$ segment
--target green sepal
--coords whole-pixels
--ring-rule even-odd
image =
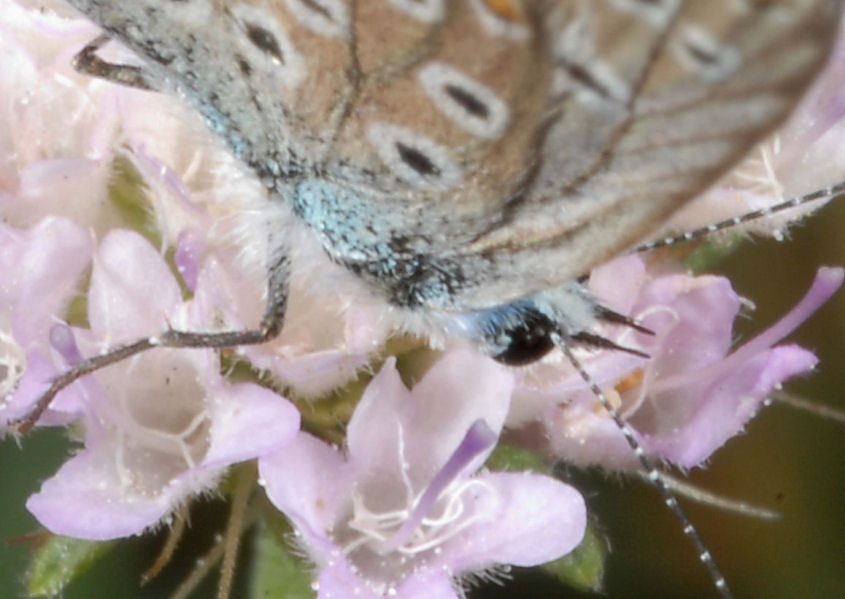
[[[251,562],[251,569],[249,599],[266,599],[270,596],[274,599],[313,599],[316,594],[312,587],[312,577],[305,562],[292,554],[289,544],[286,540],[292,532],[284,518],[265,514],[265,518],[259,518],[253,537],[253,558]]]
[[[59,535],[52,536],[37,549],[26,576],[26,589],[29,597],[52,597],[61,593],[70,583],[89,570],[91,566],[108,553],[116,544],[112,541],[103,542],[78,539]]]
[[[540,566],[543,570],[565,585],[583,591],[601,592],[603,584],[605,564],[609,551],[609,545],[592,526],[588,525],[581,543],[570,553],[554,561]]]
[[[128,157],[119,155],[115,160],[113,166],[113,175],[109,183],[109,198],[113,206],[117,211],[124,225],[142,235],[155,247],[160,247],[162,242],[162,233],[159,228],[154,208],[150,202],[147,189],[143,177]]]

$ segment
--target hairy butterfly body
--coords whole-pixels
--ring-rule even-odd
[[[512,365],[536,360],[557,344],[580,369],[569,348],[573,342],[614,347],[589,331],[596,319],[632,323],[596,304],[575,278],[643,238],[676,209],[709,185],[783,120],[826,59],[843,3],[837,0],[657,0],[552,1],[484,0],[287,0],[265,1],[187,0],[72,0],[68,1],[145,59],[142,85],[186,96],[235,155],[259,175],[271,201],[294,214],[314,235],[330,258],[417,325],[472,340],[483,352]],[[287,293],[288,243],[270,220],[254,233],[269,240],[267,313],[259,331],[199,334],[170,331],[77,369],[69,379],[156,345],[219,347],[266,340],[281,329]],[[622,429],[673,510],[677,505],[602,392],[581,368],[582,375]],[[724,582],[703,547],[698,550],[725,596]]]

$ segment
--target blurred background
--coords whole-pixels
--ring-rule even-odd
[[[818,599],[842,596],[845,582],[845,426],[776,403],[762,412],[750,425],[746,435],[733,439],[717,454],[707,469],[693,472],[689,481],[710,491],[778,511],[783,516],[777,521],[760,521],[683,501],[689,515],[729,581],[737,598],[789,598]],[[608,561],[603,597],[695,598],[717,596],[693,549],[653,489],[637,481],[610,479],[599,473],[572,473],[613,552]],[[739,292],[758,306],[752,320],[741,323],[739,333],[745,339],[783,315],[805,293],[819,264],[845,264],[845,198],[840,198],[791,231],[790,241],[750,240],[712,269],[730,277]],[[7,438],[0,447],[0,597],[24,597],[22,580],[31,545],[15,541],[39,527],[24,508],[25,500],[62,462],[70,448],[60,431],[39,431],[18,445]],[[819,371],[812,377],[789,384],[788,391],[845,412],[845,292],[838,295],[790,338],[821,356]],[[190,559],[184,551],[163,577],[144,589],[137,588],[140,574],[150,563],[162,539],[146,538],[123,543],[62,596],[66,599],[109,597],[158,599],[174,588],[180,567],[188,567]],[[554,586],[541,574],[515,572],[516,579],[503,588],[491,584],[470,593],[473,599],[517,597],[595,597]],[[194,528],[224,524],[225,509],[211,501],[191,518]],[[195,597],[213,596],[213,578]]]

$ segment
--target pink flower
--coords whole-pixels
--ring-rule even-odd
[[[787,316],[752,340],[731,352],[733,322],[739,311],[741,301],[724,278],[708,276],[667,275],[648,280],[639,257],[627,257],[612,262],[592,272],[591,289],[614,309],[627,313],[655,333],[654,337],[622,328],[612,338],[621,345],[649,353],[649,360],[620,352],[586,353],[582,359],[594,378],[619,405],[622,414],[638,433],[640,442],[649,453],[684,467],[699,465],[729,438],[739,433],[763,403],[788,378],[811,371],[818,359],[810,352],[794,345],[774,346],[816,310],[841,286],[843,269],[829,268],[821,269],[811,290]],[[623,469],[639,467],[619,430],[568,365],[540,365],[538,372],[527,372],[513,402],[523,405],[511,413],[510,423],[521,426],[533,417],[539,419],[547,433],[549,451],[571,463],[583,465],[598,464],[608,468]]]
[[[368,388],[349,423],[346,448],[339,449],[299,430],[299,414],[285,398],[255,384],[234,384],[221,375],[216,351],[155,349],[82,378],[58,396],[41,423],[78,422],[84,445],[27,504],[49,530],[77,537],[106,539],[139,533],[158,523],[178,504],[212,488],[231,464],[257,458],[269,497],[294,525],[301,547],[316,566],[320,597],[460,597],[460,578],[507,564],[534,566],[563,556],[581,540],[586,511],[579,493],[557,480],[536,474],[490,473],[481,467],[502,432],[572,463],[623,469],[638,467],[620,432],[568,364],[548,360],[525,371],[507,370],[467,351],[449,351],[410,392],[401,383],[392,357]],[[284,329],[278,338],[259,346],[239,348],[239,356],[299,397],[318,398],[354,380],[397,328],[438,334],[422,325],[425,315],[403,319],[351,273],[331,262],[311,231],[292,218],[284,201],[269,201],[260,181],[207,131],[195,111],[171,96],[123,88],[72,71],[71,58],[96,32],[84,21],[10,2],[2,8],[0,99],[0,218],[26,231],[0,226],[0,373],[0,423],[24,414],[52,375],[85,358],[170,327],[192,331],[255,328],[264,310],[266,263],[284,256],[292,262],[291,291]],[[732,329],[741,301],[724,278],[648,273],[639,258],[622,258],[593,271],[590,290],[611,308],[634,317],[656,333],[650,337],[619,326],[605,329],[610,339],[650,354],[648,360],[618,351],[578,350],[578,356],[626,417],[649,454],[685,467],[698,464],[743,427],[779,383],[813,368],[815,356],[799,347],[777,344],[840,286],[842,270],[823,269],[810,293],[783,320],[739,348],[732,349]],[[844,179],[843,159],[830,125],[842,133],[841,48],[828,75],[782,133],[685,213],[698,226],[817,187],[801,177],[822,153]],[[149,215],[158,248],[119,227],[127,224],[115,212],[113,178],[129,165],[140,207]],[[88,297],[90,329],[71,329],[58,322],[99,238]],[[187,302],[163,258],[172,248],[177,271],[193,296]],[[112,42],[101,53],[119,63],[135,59]]]
[[[369,385],[349,424],[345,453],[302,432],[294,443],[259,460],[260,473],[270,500],[294,522],[300,544],[318,568],[319,597],[459,597],[458,577],[491,568],[498,564],[537,565],[570,552],[580,542],[585,526],[585,508],[581,496],[571,487],[543,475],[476,472],[490,453],[506,416],[513,382],[509,371],[468,351],[453,351],[444,356],[410,392],[397,376],[392,358]]]
[[[212,488],[227,466],[277,449],[292,439],[299,428],[299,414],[294,406],[278,395],[255,384],[230,384],[220,375],[217,354],[211,350],[183,350],[155,349],[115,364],[75,383],[74,401],[64,401],[61,406],[80,415],[85,426],[84,448],[76,454],[26,502],[28,508],[46,528],[56,533],[97,540],[133,535],[153,525],[190,495]],[[90,331],[75,331],[87,351],[80,353],[70,333],[54,334],[55,344],[71,364],[95,347],[109,347],[163,330],[168,324],[192,330],[205,327],[208,316],[203,309],[203,288],[198,288],[193,302],[183,302],[176,281],[161,257],[136,233],[117,231],[107,235],[97,253],[89,294]]]
[[[61,319],[80,276],[91,255],[91,240],[84,230],[68,220],[60,218],[48,218],[24,232],[0,223],[0,347],[0,430],[11,421],[24,416],[46,387],[46,382],[58,373],[52,362],[49,341],[49,329],[55,322]],[[53,414],[45,419],[51,422]]]
[[[193,258],[178,256],[189,286],[193,286],[209,251],[215,264],[204,265],[208,284],[217,286],[213,300],[231,328],[255,328],[262,318],[268,241],[263,235],[271,230],[289,240],[293,266],[292,289],[283,335],[264,345],[244,349],[254,364],[305,396],[320,396],[353,379],[382,346],[391,329],[381,304],[375,305],[325,254],[277,202],[269,202],[259,181],[216,140],[193,110],[172,96],[123,87],[76,72],[71,66],[73,55],[96,35],[96,29],[84,20],[53,13],[28,10],[10,2],[0,26],[0,52],[5,60],[0,85],[8,90],[6,110],[0,110],[0,215],[10,222],[28,225],[45,214],[63,214],[103,235],[117,223],[109,187],[117,157],[128,160],[142,177],[150,212],[162,240],[162,251],[170,245],[194,252]],[[138,60],[116,43],[108,43],[99,53],[120,64]],[[314,272],[335,272],[315,286]]]
[[[89,79],[73,71],[71,63],[75,47],[95,35],[96,29],[82,20],[65,18],[48,11],[43,12],[28,10],[11,1],[3,6],[3,20],[0,24],[0,54],[3,64],[0,85],[5,91],[0,106],[0,212],[6,220],[20,226],[29,226],[48,213],[61,215],[88,223],[101,220],[110,176],[110,161],[118,124],[115,107],[115,92],[101,87],[95,93]]]

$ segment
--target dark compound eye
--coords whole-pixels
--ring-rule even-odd
[[[535,309],[530,309],[523,312],[519,323],[501,331],[500,336],[508,339],[504,349],[492,357],[499,362],[511,366],[518,366],[530,364],[541,359],[555,347],[550,335],[555,331],[555,323],[546,316]]]

